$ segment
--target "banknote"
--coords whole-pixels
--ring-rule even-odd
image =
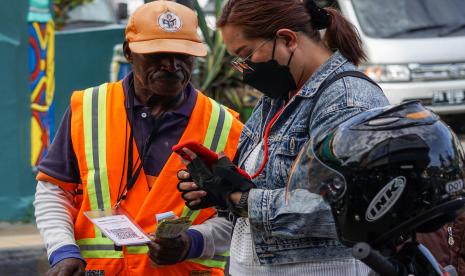
[[[179,236],[182,232],[187,231],[191,224],[191,221],[186,217],[180,217],[182,218],[169,219],[165,219],[158,222],[156,233],[156,236],[162,238],[174,238]]]

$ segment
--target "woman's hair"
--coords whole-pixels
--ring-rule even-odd
[[[243,31],[245,36],[250,39],[257,38],[273,38],[278,30],[285,28],[298,32],[302,32],[308,35],[312,39],[317,42],[321,41],[321,36],[312,19],[311,14],[315,14],[314,5],[313,0],[265,0],[261,1],[253,0],[228,0],[217,23],[218,29],[227,25],[232,25],[240,27]],[[359,35],[354,26],[343,17],[340,12],[332,8],[318,9],[330,16],[323,40],[329,48],[333,51],[339,50],[348,60],[357,65],[366,58]]]

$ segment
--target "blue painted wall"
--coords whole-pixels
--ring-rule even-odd
[[[0,92],[1,97],[0,104],[0,172],[1,179],[0,184],[0,220],[20,220],[31,216],[31,203],[35,186],[33,181],[34,177],[30,165],[30,104],[28,58],[28,27],[27,22],[28,0],[16,0],[14,1],[0,1],[0,61],[0,81],[1,85]]]
[[[30,104],[28,58],[28,33],[27,16],[29,0],[16,0],[14,1],[0,1],[0,77],[1,86],[0,91],[0,177],[0,221],[31,221],[33,212],[32,205],[36,182],[30,164]],[[123,41],[124,37],[124,26],[112,26],[108,27],[56,32],[55,49],[55,63],[56,85],[54,103],[56,123],[60,122],[63,113],[69,104],[69,99],[73,90],[82,89],[100,84],[109,80],[110,72],[110,64],[114,45]]]

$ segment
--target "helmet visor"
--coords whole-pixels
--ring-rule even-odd
[[[324,142],[318,151],[318,155],[315,153],[312,141],[311,140],[304,145],[304,146],[297,157],[292,167],[286,189],[285,199],[287,204],[292,204],[293,198],[300,198],[294,194],[309,191],[312,193],[320,195],[330,204],[331,204],[341,199],[346,190],[346,181],[342,174],[333,169],[320,160],[317,156],[321,156],[321,158],[331,160],[331,152],[329,147],[325,147]]]

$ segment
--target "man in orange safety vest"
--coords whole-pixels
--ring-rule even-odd
[[[70,104],[48,153],[39,166],[38,181],[35,202],[36,222],[44,241],[51,267],[47,275],[143,275],[222,275],[229,248],[231,224],[227,219],[218,216],[214,208],[194,211],[187,208],[177,188],[177,172],[185,167],[178,156],[171,152],[172,146],[187,140],[194,140],[217,152],[223,151],[230,159],[234,157],[242,126],[235,112],[229,110],[195,89],[190,82],[195,56],[206,56],[207,50],[197,33],[197,17],[193,10],[174,2],[164,1],[155,1],[139,7],[128,21],[124,53],[134,70],[121,81],[104,84],[73,93]],[[153,239],[147,244],[117,246],[95,225],[86,217],[86,212],[92,211],[105,213],[120,210],[147,234],[156,232],[156,214],[172,211],[179,217],[188,217],[193,225],[176,237],[162,240]],[[123,239],[132,235],[123,228],[113,230]]]

